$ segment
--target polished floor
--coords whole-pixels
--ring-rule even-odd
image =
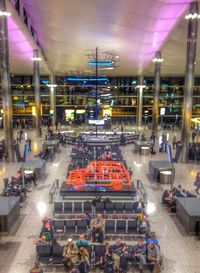
[[[134,181],[141,179],[147,189],[148,195],[148,211],[151,217],[151,225],[157,234],[162,250],[164,264],[163,273],[200,273],[200,242],[198,238],[186,234],[175,216],[167,213],[165,209],[161,204],[161,196],[164,189],[168,187],[167,185],[158,185],[148,179],[148,168],[150,159],[166,159],[166,154],[157,153],[156,155],[144,156],[133,154],[133,144],[121,148],[129,166],[132,168]],[[46,215],[52,215],[52,205],[49,204],[49,197],[48,193],[53,182],[57,178],[62,182],[65,178],[67,165],[69,164],[69,155],[72,147],[68,146],[66,148],[62,148],[60,153],[57,153],[53,162],[47,162],[47,174],[42,181],[38,181],[37,187],[32,187],[27,199],[22,205],[20,223],[15,227],[10,235],[1,238],[0,243],[0,273],[28,273],[33,265],[35,260],[35,241],[38,237],[41,227],[41,219]],[[175,169],[176,167],[175,185],[180,184],[188,190],[194,191],[193,184],[196,172],[200,170],[200,167],[196,164],[176,164]],[[2,190],[4,177],[9,177],[17,172],[21,163],[15,163],[7,164],[0,162],[0,190]],[[27,132],[32,139],[33,153],[28,156],[33,159],[33,154],[37,153],[40,149],[42,143],[41,139],[34,138],[34,131]],[[46,268],[44,272],[65,272],[60,268]],[[179,136],[179,131],[170,133],[171,140],[174,134]]]

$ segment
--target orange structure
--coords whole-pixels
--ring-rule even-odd
[[[107,188],[117,191],[123,190],[124,186],[125,187],[127,188],[132,186],[132,182],[130,173],[126,168],[122,162],[114,161],[99,161],[95,162],[90,162],[87,168],[83,168],[77,169],[70,171],[68,176],[67,179],[66,184],[74,187],[78,189],[79,189],[81,188],[76,186],[87,185],[92,185],[101,186]]]

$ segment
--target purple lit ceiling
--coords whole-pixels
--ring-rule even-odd
[[[165,74],[170,74],[170,72],[177,74],[182,73],[182,67],[173,69],[174,58],[174,54],[181,53],[182,62],[184,67],[185,51],[185,44],[181,43],[182,47],[178,48],[180,42],[177,38],[176,29],[182,33],[178,37],[182,40],[186,41],[186,23],[180,23],[181,19],[187,11],[190,0],[100,0],[23,0],[25,7],[28,11],[33,22],[49,64],[50,68],[57,74],[62,74],[74,69],[88,69],[86,55],[86,50],[94,49],[96,46],[103,50],[115,50],[120,56],[120,67],[109,73],[121,75],[132,75],[142,73],[153,73],[153,67],[151,62],[157,50],[162,49],[165,59],[169,53],[171,60],[168,64],[166,61],[166,69],[163,70]],[[10,42],[15,44],[15,50],[21,52],[24,50],[23,58],[28,58],[31,53],[32,47],[23,37],[23,33],[19,33],[11,19],[9,23],[10,33]],[[173,52],[175,46],[177,51]]]

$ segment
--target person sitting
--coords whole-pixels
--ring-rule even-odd
[[[194,183],[194,186],[196,186],[195,192],[196,191],[199,196],[200,192],[199,194],[200,184],[200,172],[197,172],[196,179]]]
[[[170,193],[165,197],[165,203],[168,207],[169,206],[173,199],[173,197],[175,197],[173,193],[172,192],[168,192]]]
[[[136,243],[129,251],[131,253],[133,261],[139,262],[139,269],[142,270],[144,269],[144,265],[146,264],[146,246],[143,240],[142,239],[138,239],[137,245]]]
[[[138,233],[143,234],[148,234],[150,230],[149,217],[143,214],[139,214],[138,217],[137,225],[137,229]]]
[[[156,245],[159,246],[159,243],[157,239],[156,240],[156,236],[155,231],[154,233],[153,231],[149,233],[149,237],[146,241],[146,246],[148,246],[150,242],[152,242]]]
[[[104,269],[104,273],[111,272],[113,272],[114,271],[113,266],[112,252],[113,253],[112,247],[110,243],[110,242],[106,241],[108,242],[105,242],[105,248],[101,254],[100,256],[100,260],[99,261],[100,265],[102,265]]]
[[[87,249],[85,247],[81,247],[79,248],[80,258],[80,263],[78,267],[80,272],[82,273],[83,271],[83,273],[88,272],[90,265],[90,256]]]
[[[170,190],[166,190],[163,192],[162,199],[162,204],[167,205],[168,203],[168,199],[170,194]]]
[[[141,197],[138,199],[139,200],[133,203],[133,208],[136,213],[143,213],[145,208],[145,205]]]
[[[36,245],[49,245],[50,241],[49,243],[49,239],[48,241],[45,235],[44,235],[40,236],[40,238],[36,241]]]
[[[93,219],[91,223],[92,229],[92,240],[93,242],[97,242],[102,243],[104,238],[104,232],[105,220],[104,220],[102,215],[97,215],[97,218]]]
[[[91,220],[91,215],[90,214],[86,212],[87,213],[83,214],[83,217],[82,215],[81,220],[85,221],[86,222],[88,227],[90,226]],[[87,201],[86,200],[86,202],[87,202]]]
[[[88,247],[89,245],[88,241],[86,240],[85,239],[83,234],[82,233],[79,237],[79,240],[76,241],[76,246],[79,247]]]
[[[112,160],[112,152],[110,151],[108,151],[106,155],[106,160]]]
[[[73,266],[79,263],[79,250],[77,246],[76,246],[71,238],[69,238],[66,245],[63,250],[63,263],[65,268],[68,269],[72,266]]]
[[[52,240],[54,236],[53,229],[53,227],[51,219],[47,216],[45,216],[45,218],[41,221],[43,222],[43,226],[41,232],[41,236],[42,234],[44,235],[49,238],[48,239],[48,240]]]
[[[126,244],[124,244],[121,242],[121,238],[117,238],[113,246],[112,247],[112,258],[114,262],[114,270],[118,271],[121,267],[122,258],[121,258],[125,252],[126,250]]]
[[[48,160],[50,153],[50,149],[49,151],[48,147],[44,147],[44,149],[37,155],[34,156],[37,157],[38,157],[43,160]]]
[[[96,203],[101,203],[102,201],[102,200],[101,196],[96,196],[95,199],[92,200],[92,206],[95,207],[96,205]]]
[[[152,243],[151,241],[147,247],[147,257],[148,261],[152,263],[153,265],[152,269],[154,269],[155,265],[158,268],[160,268],[160,265],[161,259],[159,247],[152,241]]]
[[[167,211],[171,213],[176,213],[176,197],[172,194],[170,194],[170,196],[167,207]]]
[[[112,203],[112,201],[109,196],[105,196],[107,197],[103,200],[104,204],[108,203]]]

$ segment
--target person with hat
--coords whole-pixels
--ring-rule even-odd
[[[70,267],[75,265],[79,263],[79,250],[78,248],[71,238],[69,238],[66,245],[63,250],[63,262],[66,269],[69,269]]]

